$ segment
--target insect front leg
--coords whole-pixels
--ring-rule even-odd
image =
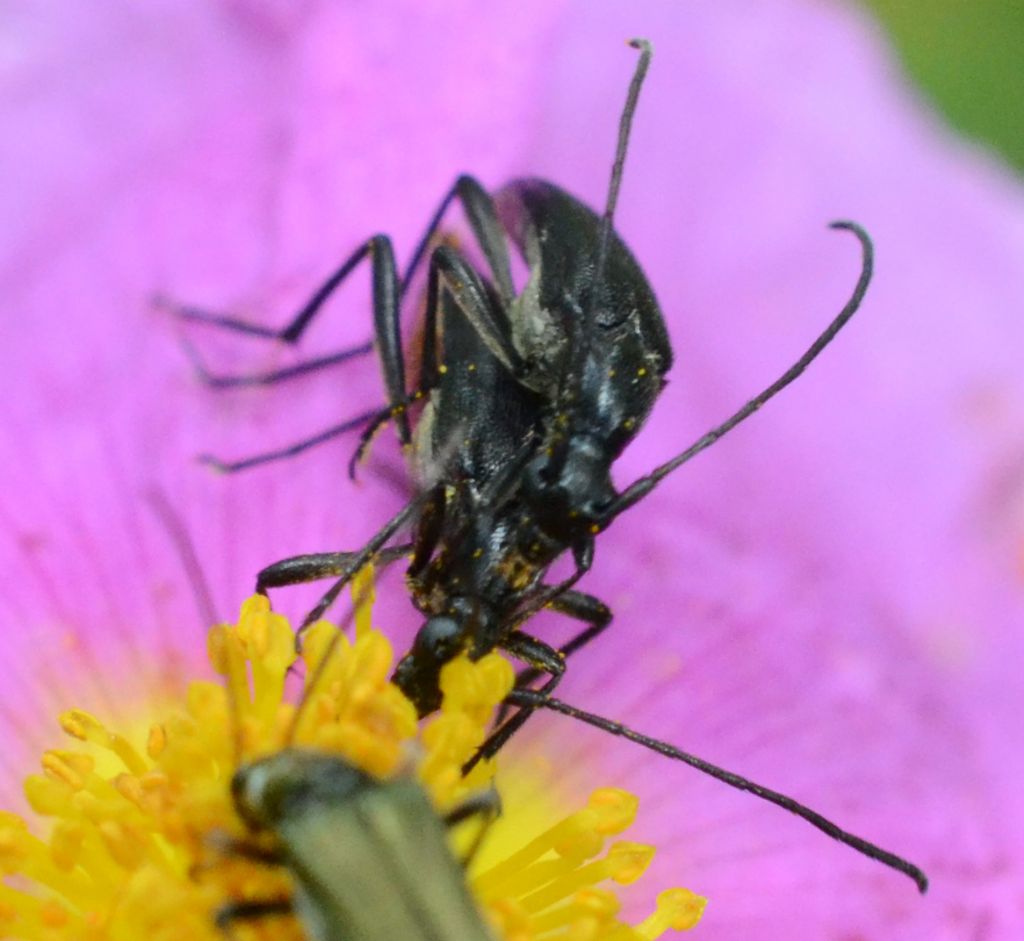
[[[256,592],[266,594],[268,589],[300,584],[340,576],[348,570],[361,553],[353,551],[305,554],[281,560],[261,570],[257,576]],[[413,548],[411,544],[382,548],[374,558],[374,562],[386,565],[405,557]]]
[[[513,656],[527,663],[541,673],[550,674],[548,679],[536,692],[545,697],[549,696],[559,684],[565,672],[564,655],[544,642],[518,631],[513,631],[501,642],[500,647]],[[480,760],[492,758],[522,726],[533,713],[534,708],[528,706],[522,708],[498,727],[483,743],[474,755],[462,768],[463,774],[467,774]]]
[[[589,624],[557,650],[564,659],[588,644],[607,629],[613,617],[612,611],[604,603],[594,596],[573,590],[567,590],[548,603],[547,607],[552,610]],[[517,675],[516,684],[517,689],[525,688],[531,685],[542,673],[537,669],[532,667],[522,671]],[[503,717],[503,713],[499,711],[499,723]]]
[[[517,627],[525,623],[546,607],[554,607],[557,600],[570,592],[574,586],[592,567],[594,555],[594,543],[592,539],[588,539],[573,548],[574,570],[570,576],[562,581],[553,585],[543,584],[538,587],[520,608],[515,617],[513,626]],[[569,602],[566,613],[572,615],[573,602]]]
[[[443,290],[449,295],[491,352],[513,376],[520,378],[525,372],[525,365],[513,341],[511,327],[506,308],[489,293],[485,284],[473,267],[456,250],[442,244],[434,252],[431,259],[431,283],[438,294]]]

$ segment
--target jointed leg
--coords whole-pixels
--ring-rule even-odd
[[[399,316],[401,290],[390,239],[383,235],[376,235],[360,246],[310,299],[288,325],[276,332],[232,317],[208,314],[189,307],[175,308],[180,320],[198,322],[251,335],[270,338],[291,344],[297,342],[329,296],[362,261],[369,258],[371,266],[375,341],[381,360],[389,404],[393,406],[405,399],[404,357],[401,342]],[[315,358],[280,370],[249,376],[212,376],[197,360],[197,367],[205,382],[216,387],[247,385],[266,385],[287,380],[369,351],[373,345],[364,343],[355,348]],[[406,445],[411,438],[407,417],[401,414],[396,416],[400,440]]]
[[[294,456],[360,427],[377,416],[378,411],[363,413],[305,439],[279,449],[254,455],[234,461],[225,461],[213,455],[205,454],[199,455],[199,461],[212,467],[221,473],[233,473]]]
[[[368,563],[377,557],[389,540],[410,520],[426,498],[425,494],[411,500],[382,527],[360,551],[348,554],[348,560],[338,574],[338,580],[322,597],[315,607],[307,614],[298,630],[299,634],[303,633],[311,624],[320,619],[355,575]]]
[[[350,569],[352,563],[363,553],[354,551],[305,554],[285,559],[266,567],[257,574],[256,592],[264,594],[271,588],[290,586],[340,576]],[[386,565],[405,557],[412,549],[411,544],[382,548],[374,557],[374,562]]]
[[[376,251],[378,258],[386,252],[391,252],[390,243],[386,236],[377,235],[361,245],[331,274],[284,327],[275,329],[232,316],[214,313],[189,305],[176,303],[160,295],[153,301],[157,306],[170,311],[181,321],[200,324],[254,337],[269,339],[293,345],[298,342],[325,302],[363,260]],[[385,249],[382,242],[388,242]]]
[[[237,922],[249,922],[269,917],[290,915],[293,911],[293,905],[290,899],[275,899],[273,900],[254,900],[234,902],[221,907],[215,914],[215,923],[220,930],[227,931]]]
[[[215,374],[210,372],[191,343],[184,340],[184,348],[192,363],[201,382],[209,388],[218,390],[232,388],[274,385],[337,365],[348,360],[372,352],[373,342],[367,342],[358,346],[302,361],[287,367],[261,373],[239,374]]]
[[[401,290],[403,297],[440,228],[444,216],[453,201],[457,198],[462,206],[471,229],[487,260],[493,280],[502,303],[507,307],[511,302],[515,293],[511,275],[511,269],[504,229],[500,221],[492,198],[474,178],[462,174],[444,197],[416,248],[403,276]]]
[[[427,301],[420,361],[419,388],[399,398],[392,398],[390,407],[378,413],[362,434],[358,445],[349,463],[349,476],[354,479],[357,468],[380,426],[391,419],[407,423],[407,408],[437,386],[442,365],[439,361],[439,345],[441,341],[439,314],[448,298],[461,314],[491,352],[515,376],[521,375],[525,367],[512,339],[511,328],[505,310],[473,267],[456,251],[447,245],[440,245],[432,254],[429,268]],[[408,439],[401,435],[404,444]]]
[[[490,826],[501,811],[501,800],[497,790],[493,787],[467,798],[443,817],[443,822],[446,827],[452,827],[471,817],[480,816],[484,819],[482,824],[462,859],[463,866],[468,868],[476,855]]]
[[[558,653],[565,659],[588,644],[605,630],[612,620],[612,612],[606,605],[594,596],[573,590],[568,590],[548,603],[549,609],[587,623],[586,627],[558,649]],[[516,688],[527,688],[542,672],[532,667],[522,671],[517,675]]]
[[[502,649],[541,672],[549,674],[549,679],[536,691],[546,697],[552,693],[563,677],[565,668],[564,659],[559,652],[542,641],[514,630],[501,644]],[[492,732],[468,762],[462,768],[463,774],[467,774],[479,761],[493,757],[525,723],[535,710],[532,706],[522,708]]]
[[[594,554],[594,540],[588,540],[573,548],[573,552],[575,568],[572,574],[561,582],[551,585],[539,585],[533,595],[521,606],[514,619],[513,626],[517,627],[525,623],[546,607],[554,607],[557,600],[570,591],[573,587],[592,567]],[[575,616],[572,612],[574,604],[570,602],[565,613]],[[590,620],[585,616],[583,620]]]
[[[373,256],[375,265],[391,269],[392,279],[396,281],[393,252],[386,236],[376,236],[356,249],[342,264],[313,294],[283,328],[271,328],[232,316],[209,312],[191,305],[177,304],[162,296],[155,299],[156,305],[172,312],[182,322],[202,324],[252,337],[267,339],[292,345],[297,343],[326,301],[356,267],[368,256]],[[254,375],[219,376],[210,374],[188,344],[187,349],[203,382],[214,388],[226,388],[248,385],[269,385],[288,380],[372,351],[373,343],[362,343],[357,346],[301,362],[285,369]]]

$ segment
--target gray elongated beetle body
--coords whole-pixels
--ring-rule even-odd
[[[420,785],[412,779],[377,780],[335,754],[289,748],[241,767],[232,779],[232,795],[239,815],[255,831],[268,831],[277,839],[274,862],[287,868],[295,885],[290,902],[240,903],[223,908],[217,919],[221,925],[291,910],[300,918],[311,941],[495,941],[466,885],[463,869],[449,847],[444,824]]]

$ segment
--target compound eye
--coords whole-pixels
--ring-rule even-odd
[[[272,812],[271,805],[273,795],[267,793],[273,789],[269,788],[264,769],[258,764],[240,767],[232,777],[230,786],[234,805],[240,817],[251,827],[259,828],[266,825],[268,814]]]
[[[455,618],[447,616],[437,616],[427,619],[417,636],[415,645],[419,652],[429,656],[436,661],[445,662],[455,656],[461,645],[463,631],[462,626]]]

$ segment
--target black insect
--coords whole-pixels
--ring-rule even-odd
[[[411,543],[384,552],[385,559],[413,553],[407,577],[413,602],[428,617],[395,679],[424,715],[439,706],[438,676],[444,664],[463,649],[479,657],[498,646],[530,665],[529,682],[540,672],[551,677],[542,689],[552,692],[565,670],[565,658],[597,636],[611,621],[611,612],[600,600],[572,588],[592,565],[596,535],[678,468],[751,414],[799,375],[857,310],[871,275],[871,245],[865,233],[852,223],[836,223],[861,239],[865,264],[852,298],[810,349],[775,383],[685,451],[619,493],[612,484],[611,466],[646,419],[663,385],[673,356],[662,315],[645,275],[612,226],[633,113],[652,53],[647,42],[635,41],[641,55],[627,95],[605,209],[601,217],[556,185],[536,179],[514,180],[491,197],[472,177],[460,176],[437,210],[401,284],[396,280],[389,244],[383,236],[374,238],[375,323],[391,404],[364,431],[359,454],[379,422],[395,416],[401,441],[412,442],[406,406],[422,396],[427,404],[416,425],[414,455],[421,491],[362,551],[298,556],[270,566],[259,573],[258,590],[332,576],[340,578],[306,618],[307,625],[327,611],[353,572],[409,523],[415,529]],[[486,279],[450,244],[431,250],[419,385],[406,394],[397,301],[429,249],[453,201],[460,202],[488,266]],[[558,650],[519,629],[534,614],[546,606],[584,622],[584,630]],[[529,278],[519,294],[513,286],[508,241],[516,246],[529,268]],[[542,582],[551,565],[566,552],[573,554],[574,572],[556,585]],[[526,709],[507,723],[485,746],[482,755],[494,753],[530,714]]]
[[[509,702],[521,710],[496,729],[475,760],[494,754],[538,707],[563,711],[674,757],[797,814],[836,838],[926,884],[919,869],[837,827],[794,801],[680,751],[551,699],[569,656],[606,629],[612,614],[600,600],[573,587],[592,564],[596,536],[673,472],[740,423],[800,375],[859,308],[872,274],[872,246],[866,233],[853,222],[833,223],[857,236],[863,252],[863,269],[849,301],[814,343],[776,382],[673,458],[619,493],[611,482],[611,466],[645,420],[664,384],[673,357],[662,315],[643,271],[612,227],[632,117],[651,55],[647,42],[633,41],[641,53],[624,108],[605,210],[600,216],[554,184],[534,179],[512,181],[491,197],[472,177],[461,176],[443,200],[399,281],[389,238],[379,234],[360,247],[322,287],[285,330],[277,333],[188,309],[182,317],[294,342],[327,297],[364,258],[372,259],[375,338],[390,404],[289,448],[220,467],[233,471],[297,452],[364,423],[356,461],[381,423],[393,417],[401,442],[411,447],[419,492],[359,551],[302,555],[273,564],[258,573],[258,591],[330,577],[338,579],[304,620],[303,628],[323,615],[357,571],[368,562],[413,557],[406,577],[413,602],[427,618],[394,677],[423,715],[438,708],[440,668],[463,650],[477,658],[498,647],[529,664]],[[428,281],[419,378],[413,390],[407,388],[399,319],[402,298],[429,252]],[[438,239],[445,213],[458,200],[487,265],[486,278],[450,243]],[[558,650],[520,628],[544,607],[583,621],[584,629]],[[217,385],[275,382],[367,350],[362,347],[261,376],[210,378]],[[517,294],[511,272],[508,242],[515,244],[529,268],[527,283]],[[574,559],[573,574],[557,584],[543,581],[550,567],[566,552]],[[411,542],[389,545],[408,526],[413,529]],[[414,427],[410,407],[424,403]],[[549,677],[537,690],[531,686],[542,673]]]

